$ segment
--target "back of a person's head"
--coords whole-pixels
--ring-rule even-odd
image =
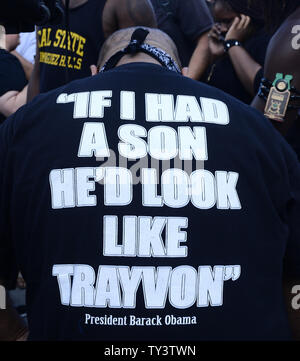
[[[230,11],[232,11],[238,14],[243,14],[250,17],[253,23],[257,25],[262,25],[264,22],[262,10],[261,3],[259,2],[248,0],[216,0],[211,4],[215,5],[218,3],[226,8]]]
[[[130,42],[133,32],[140,27],[132,27],[119,30],[114,33],[106,40],[101,49],[98,60],[98,65],[99,67],[103,66],[108,59],[119,51],[127,47]],[[160,49],[170,55],[180,68],[181,65],[177,49],[175,44],[171,38],[167,34],[160,30],[152,28],[142,27],[144,29],[149,31],[149,33],[144,41],[145,43]]]

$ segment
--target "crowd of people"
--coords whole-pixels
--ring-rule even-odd
[[[66,13],[61,23],[36,27],[33,33],[9,34],[0,26],[0,283],[9,291],[26,288],[26,303],[19,309],[7,299],[7,310],[0,310],[0,340],[114,340],[118,341],[163,340],[285,340],[300,337],[300,317],[291,305],[292,287],[300,282],[300,83],[300,6],[298,0],[86,0],[61,0]],[[19,317],[21,313],[28,315],[28,322]]]

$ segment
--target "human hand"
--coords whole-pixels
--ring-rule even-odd
[[[222,34],[220,28],[216,23],[211,30],[208,35],[208,44],[210,53],[213,59],[214,60],[224,55],[224,47]]]
[[[251,32],[251,18],[248,16],[241,14],[240,17],[236,17],[226,35],[225,40],[236,40],[240,42],[242,42],[248,38]]]

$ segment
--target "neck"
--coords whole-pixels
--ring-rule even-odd
[[[133,56],[131,55],[126,55],[122,57],[120,61],[118,62],[116,66],[124,65],[126,64],[139,62],[143,62],[156,64],[161,65],[157,60],[146,54],[140,53],[137,54]]]
[[[70,0],[69,5],[70,9],[75,8],[87,2],[89,0]],[[66,0],[61,0],[64,6],[66,5]]]

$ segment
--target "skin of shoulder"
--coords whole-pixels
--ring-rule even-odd
[[[288,17],[273,36],[268,46],[264,68],[264,77],[273,82],[277,73],[281,73],[285,75],[292,75],[293,79],[291,85],[300,91],[300,72],[299,61],[300,49],[296,50],[293,46],[293,40],[295,36],[293,29],[296,25],[300,25],[300,7],[293,14]],[[281,134],[286,135],[289,129],[297,117],[297,110],[289,110],[286,115],[284,123],[275,122],[274,124]],[[256,97],[251,105],[263,112],[266,102],[257,96]]]
[[[157,26],[155,14],[152,6],[149,0],[107,0],[104,8],[102,17],[103,29],[105,37],[107,37],[116,31],[120,29],[125,28],[136,26],[143,26],[147,27],[156,28]]]
[[[298,50],[293,47],[293,40],[295,36],[293,29],[295,25],[300,25],[300,8],[288,18],[285,21],[274,35],[271,40],[268,49],[265,64],[265,74],[269,80],[275,79],[276,73],[280,72],[284,74],[290,74],[294,77],[292,85],[299,89],[300,89],[300,81],[299,52],[299,48]]]

